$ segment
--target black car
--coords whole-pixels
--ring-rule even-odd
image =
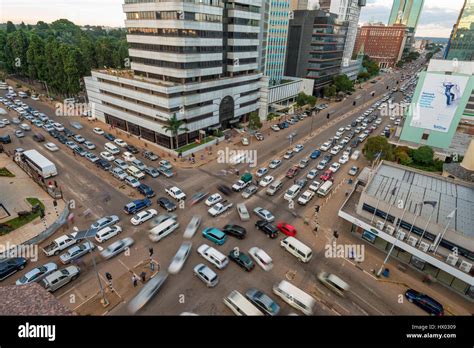
[[[18,257],[16,258],[12,258],[2,259],[0,262],[0,281],[5,279],[9,276],[18,271],[24,269],[24,268],[28,261],[26,258]]]
[[[168,198],[164,197],[160,197],[159,199],[158,197],[157,203],[163,208],[169,212],[176,210],[177,207],[175,203],[169,200]]]
[[[358,139],[356,139],[352,141],[350,145],[352,148],[356,148],[357,147],[359,142]]]
[[[225,185],[221,185],[217,186],[217,189],[222,193],[227,196],[232,194],[232,189]]]
[[[58,138],[58,141],[63,144],[65,144],[68,140],[68,138],[66,136],[62,135],[61,134]]]
[[[111,170],[109,169],[113,166],[109,162],[103,159],[100,159],[94,163],[99,167],[104,170]]]
[[[353,121],[351,124],[352,127],[356,127],[358,123],[356,122],[358,121]]]
[[[0,136],[0,143],[4,144],[8,144],[11,143],[11,139],[10,135],[6,134],[8,135]]]
[[[408,289],[405,293],[405,297],[407,298],[409,302],[413,303],[424,310],[430,314],[439,316],[444,315],[444,309],[442,305],[438,302],[429,296],[412,289]]]
[[[108,133],[104,133],[104,137],[108,140],[110,141],[114,141],[115,140],[115,136],[111,135],[113,134]]]
[[[139,152],[139,150],[134,146],[132,145],[128,145],[125,147],[127,151],[132,153],[133,154],[138,154]],[[110,139],[108,140],[112,140],[114,139]]]
[[[231,224],[228,224],[224,226],[223,231],[225,234],[233,236],[239,239],[244,239],[246,235],[246,229],[240,226]]]
[[[278,231],[277,227],[268,222],[264,220],[258,220],[255,224],[256,228],[260,230],[266,234],[268,238],[276,238],[278,235]]]
[[[33,135],[33,140],[35,140],[37,142],[44,142],[45,140],[44,136],[42,134],[38,133],[37,133]]]
[[[67,128],[63,128],[65,129],[63,131],[66,137],[71,137],[75,135],[76,134]]]
[[[249,256],[242,252],[234,249],[230,251],[229,256],[230,259],[235,262],[241,267],[248,272],[250,272],[255,266],[255,265]]]
[[[60,134],[57,130],[53,129],[54,130],[50,130],[49,133],[53,138],[57,139],[60,135]]]
[[[159,156],[158,156],[152,152],[150,151],[145,151],[143,155],[144,155],[144,157],[152,161],[155,161],[159,159]]]

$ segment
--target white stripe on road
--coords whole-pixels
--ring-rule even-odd
[[[382,315],[384,315],[384,313],[379,310],[371,304],[366,301],[358,295],[353,291],[350,292],[360,300],[366,304],[377,312]]]

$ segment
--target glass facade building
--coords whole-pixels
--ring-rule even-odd
[[[464,61],[470,61],[474,60],[474,0],[465,0],[463,8],[455,25],[446,50],[446,59],[453,60],[451,59],[456,59]]]

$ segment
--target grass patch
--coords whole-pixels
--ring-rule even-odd
[[[14,177],[16,176],[7,169],[8,168],[3,167],[1,168],[0,169],[0,177]]]
[[[207,143],[215,139],[215,137],[213,136],[209,136],[205,138],[199,143],[194,143],[188,144],[182,147],[175,151],[179,152],[183,152],[187,151],[196,147]]]
[[[40,210],[35,212],[31,212],[27,215],[22,216],[18,216],[0,225],[0,235],[4,235],[13,231],[31,222],[40,216]],[[27,201],[33,206],[37,204],[44,210],[44,205],[39,199],[35,198],[26,198]]]

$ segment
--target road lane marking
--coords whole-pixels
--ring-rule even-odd
[[[382,315],[384,315],[384,313],[379,310],[371,304],[366,301],[356,293],[353,291],[350,292],[360,300],[366,304],[377,312]]]

